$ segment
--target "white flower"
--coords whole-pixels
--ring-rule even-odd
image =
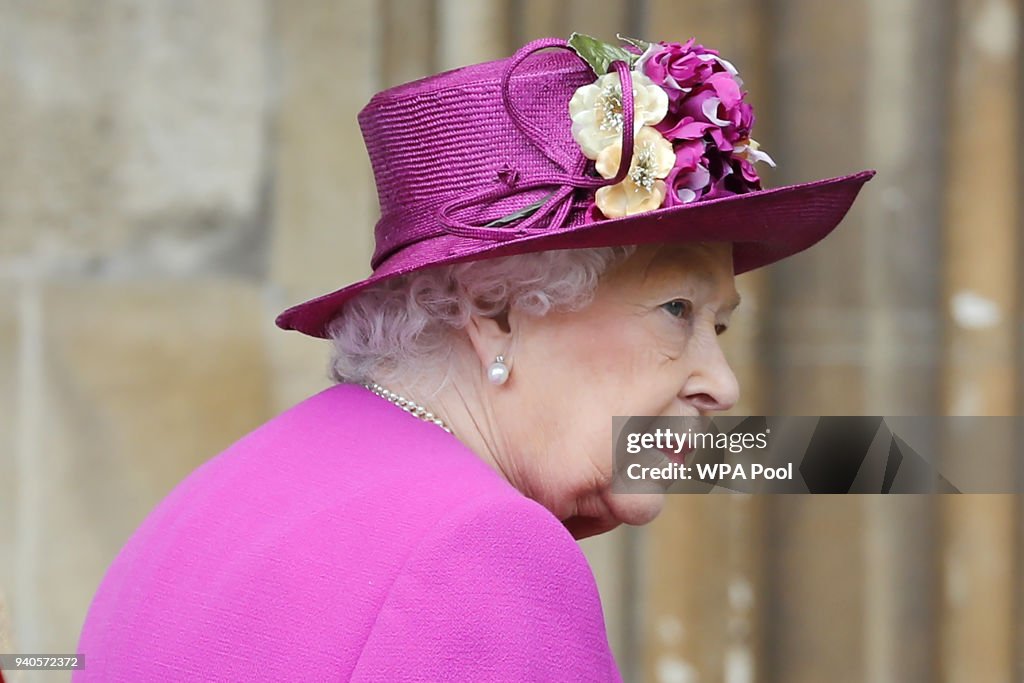
[[[751,163],[761,162],[765,162],[772,167],[776,167],[776,163],[766,152],[760,151],[760,147],[758,142],[751,138],[749,138],[736,144],[732,152],[733,156],[744,159]]]
[[[623,123],[622,100],[622,91],[618,73],[612,72],[601,76],[593,83],[578,88],[569,103],[569,110],[572,121],[572,135],[588,159],[596,160],[601,152],[610,145],[621,141]],[[631,74],[634,103],[634,135],[643,127],[657,124],[665,117],[668,107],[668,98],[665,91],[644,74],[634,71]]]
[[[629,172],[623,181],[615,185],[602,187],[597,190],[595,200],[598,209],[608,218],[615,218],[658,209],[664,201],[667,189],[664,181],[674,166],[675,154],[671,143],[652,127],[646,126],[639,130],[634,141],[634,152]],[[614,178],[618,169],[622,154],[621,141],[603,149],[596,162],[596,169],[604,178]]]

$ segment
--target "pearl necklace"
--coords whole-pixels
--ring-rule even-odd
[[[387,389],[375,382],[367,382],[362,385],[375,394],[400,407],[407,412],[416,416],[425,421],[435,424],[450,434],[452,433],[451,429],[442,421],[424,407],[406,398]]]

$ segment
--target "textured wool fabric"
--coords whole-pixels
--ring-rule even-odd
[[[358,385],[337,385],[309,398],[249,434],[188,476],[157,506],[116,557],[91,604],[77,650],[85,656],[85,668],[75,672],[74,681],[374,681],[621,681],[608,645],[600,603],[592,573],[575,540],[549,511],[526,497],[448,433],[405,412]]]

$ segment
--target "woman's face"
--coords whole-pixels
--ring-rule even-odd
[[[727,243],[698,243],[682,246],[643,246],[601,280],[592,303],[582,311],[550,314],[542,317],[518,316],[510,381],[497,393],[507,425],[506,442],[517,486],[552,510],[578,538],[606,531],[622,523],[641,524],[651,521],[661,510],[664,495],[612,493],[612,416],[696,416],[727,410],[739,400],[739,386],[718,342],[739,299],[734,283],[731,245]]]

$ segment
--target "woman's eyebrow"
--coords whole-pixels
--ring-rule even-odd
[[[710,272],[704,270],[694,271],[693,274],[701,285],[711,288],[717,287],[720,281]],[[737,290],[734,289],[728,299],[724,301],[720,310],[730,312],[736,309],[741,303],[741,296]]]

